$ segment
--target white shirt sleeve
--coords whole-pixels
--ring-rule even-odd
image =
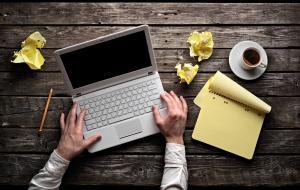
[[[160,189],[163,190],[186,190],[187,188],[188,173],[187,169],[187,165],[185,155],[185,146],[180,144],[167,143],[166,145],[165,156],[165,163],[164,172],[162,180]]]
[[[43,190],[45,189],[50,190],[48,189],[54,190],[59,189],[60,183],[61,185],[61,180],[63,176],[69,165],[70,161],[67,160],[62,157],[54,150],[50,156],[50,157],[43,169],[40,170],[38,174],[34,176],[30,182],[28,190]]]

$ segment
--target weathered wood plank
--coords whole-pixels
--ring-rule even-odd
[[[263,47],[274,48],[299,47],[300,41],[299,35],[300,31],[300,26],[158,26],[151,26],[151,31],[153,46],[155,48],[188,48],[186,41],[189,33],[195,30],[202,31],[211,31],[213,34],[215,44],[215,48],[232,48],[237,43],[244,40],[251,40],[259,42]],[[19,48],[22,41],[31,33],[35,31],[40,31],[47,40],[46,48],[59,48],[92,39],[131,27],[125,26],[2,26],[0,29],[0,47],[13,48]]]
[[[267,54],[269,63],[268,68],[266,72],[296,72],[300,71],[300,49],[266,49]],[[177,63],[184,63],[186,62],[197,63],[197,60],[189,56],[189,49],[155,49],[156,61],[160,72],[173,72],[176,70],[174,68]],[[215,49],[211,58],[200,63],[200,72],[214,72],[217,70],[224,72],[229,72],[230,70],[228,59],[230,49]],[[14,71],[12,72],[21,71],[28,71],[27,65],[23,64],[12,64],[11,61],[13,53],[16,49],[5,49],[1,48],[0,51],[0,71]],[[42,52],[46,60],[46,62],[41,71],[60,71],[55,59],[53,55],[54,49],[43,49]]]
[[[232,185],[255,186],[263,185],[268,186],[300,185],[300,156],[257,156],[251,161],[229,156],[215,156],[207,155],[189,156],[188,154],[187,159],[189,174],[189,185],[198,186],[225,186]],[[63,184],[82,185],[127,185],[158,186],[161,181],[163,169],[163,157],[160,155],[102,155],[100,152],[95,154],[83,155],[72,162],[64,178]],[[0,167],[1,171],[0,184],[7,185],[23,185],[28,184],[30,180],[44,165],[48,158],[48,155],[25,154],[0,154]]]
[[[56,129],[45,129],[43,132],[43,136],[38,137],[36,129],[18,129],[0,128],[0,133],[2,136],[0,139],[0,152],[13,153],[50,153],[57,147],[60,136],[60,130]],[[260,136],[257,149],[256,149],[255,155],[264,154],[300,154],[300,130],[263,130]],[[163,154],[164,148],[164,139],[160,134],[142,139],[107,150],[102,153],[106,154]],[[184,137],[186,148],[186,153],[191,155],[198,154],[226,154],[225,152],[202,143],[192,140],[192,130],[186,130]]]
[[[298,96],[300,93],[299,83],[300,79],[300,74],[296,73],[266,73],[254,82],[252,81],[245,81],[238,78],[232,74],[226,74],[226,75],[251,92],[258,96]],[[161,73],[160,76],[163,82],[164,89],[168,91],[173,90],[179,94],[186,96],[196,96],[200,90],[207,81],[212,74],[199,73],[194,79],[194,81],[188,86],[184,84],[180,85],[178,82],[177,75],[174,73],[170,74],[166,73]]]
[[[250,24],[299,24],[299,14],[300,4],[263,4],[259,3],[251,4],[221,4],[199,3],[145,3],[81,3],[77,4],[69,3],[20,3],[16,4],[0,3],[0,24],[6,24],[10,25],[15,24],[21,25],[28,24],[55,24],[89,24],[93,25],[110,24],[149,24],[153,25],[158,24],[162,24],[166,25],[173,24]]]
[[[44,106],[46,103],[46,97],[24,97],[4,96],[0,96],[0,126],[7,128],[37,128],[39,125],[43,114]],[[300,97],[263,97],[262,99],[267,102],[272,106],[272,110],[270,114],[267,114],[265,119],[263,129],[286,128],[300,128]],[[45,123],[45,128],[59,128],[59,115],[62,111],[67,113],[71,106],[71,99],[66,97],[58,98],[60,97],[54,97],[51,101],[48,114]],[[193,128],[199,113],[199,109],[193,102],[193,98],[187,98],[189,110],[187,122],[187,128],[191,129]]]
[[[54,88],[54,95],[65,95],[67,94],[61,73],[30,72],[0,72],[0,95],[39,95],[43,96],[47,95],[50,88]],[[252,92],[259,96],[300,96],[300,91],[299,84],[300,78],[300,73],[266,73],[254,82],[252,81],[246,81],[239,79],[231,73],[226,75],[231,78]],[[159,73],[163,83],[164,89],[168,91],[173,90],[177,92],[178,94],[186,96],[196,96],[205,83],[212,74],[203,73],[199,72],[192,83],[188,86],[184,84],[180,84],[176,73]]]

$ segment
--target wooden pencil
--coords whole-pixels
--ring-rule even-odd
[[[50,102],[53,90],[52,88],[51,88],[49,93],[47,101],[43,115],[41,123],[39,129],[38,133],[39,131],[39,133],[42,132],[45,120],[48,110],[48,109]]]

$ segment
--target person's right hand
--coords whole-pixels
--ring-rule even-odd
[[[156,106],[153,106],[152,111],[153,109],[154,118],[157,125],[161,132],[164,136],[168,144],[169,143],[184,144],[183,138],[183,134],[185,129],[186,122],[188,109],[187,104],[185,100],[181,95],[179,99],[178,97],[172,90],[170,93],[164,92],[161,94],[161,98],[166,102],[167,106],[167,114],[166,116],[162,118]]]

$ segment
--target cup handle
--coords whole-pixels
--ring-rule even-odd
[[[259,64],[259,67],[264,68],[268,67],[267,66],[266,64],[262,62],[263,63]]]

